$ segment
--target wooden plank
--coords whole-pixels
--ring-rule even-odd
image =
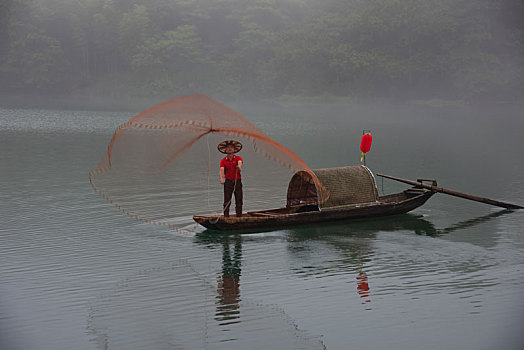
[[[249,215],[254,216],[279,216],[288,215],[286,214],[268,213],[264,212],[250,212]]]

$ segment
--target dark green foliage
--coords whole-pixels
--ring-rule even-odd
[[[524,4],[518,0],[438,0],[172,0],[8,0],[1,5],[0,91],[4,93],[24,93],[83,94],[118,97],[147,96],[170,96],[196,92],[229,97],[275,97],[285,95],[320,96],[387,97],[405,99],[443,98],[448,99],[516,100],[521,98],[524,87]]]

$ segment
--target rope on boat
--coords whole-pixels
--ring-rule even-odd
[[[210,182],[211,162],[211,154],[209,140],[209,135],[210,134],[206,135],[206,139],[208,151],[208,170],[207,183],[208,189],[207,187],[208,206],[208,210],[213,212],[213,216],[216,216],[216,220],[210,220],[211,224],[215,224],[219,221],[220,214],[218,214],[216,210],[212,210],[210,202]]]

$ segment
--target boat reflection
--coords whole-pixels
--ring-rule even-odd
[[[296,237],[301,237],[306,239],[319,238],[326,234],[341,234],[348,235],[376,233],[382,231],[411,231],[418,235],[432,236],[436,237],[452,233],[456,231],[470,228],[483,223],[486,223],[494,219],[513,212],[512,210],[504,209],[495,212],[459,222],[444,228],[436,228],[433,223],[423,218],[423,216],[409,213],[390,217],[383,217],[372,220],[367,219],[344,222],[314,225],[306,227],[298,227],[286,230]]]
[[[373,242],[379,232],[403,231],[410,231],[418,235],[437,237],[475,226],[489,221],[511,212],[510,210],[502,210],[490,214],[459,222],[443,229],[436,228],[434,224],[419,215],[409,214],[380,218],[373,220],[362,220],[348,222],[312,225],[305,227],[297,227],[280,231],[287,235],[288,244],[287,249],[294,257],[293,262],[297,264],[293,271],[302,276],[329,276],[342,270],[351,272],[354,277],[355,290],[366,310],[371,310],[372,296],[372,289],[366,267],[374,254]],[[213,246],[222,245],[222,267],[217,276],[217,297],[215,319],[220,325],[240,322],[240,281],[242,262],[242,236],[237,233],[220,232],[206,230],[195,237],[196,243]],[[339,256],[335,259],[331,258],[335,252]]]
[[[434,236],[440,236],[452,233],[459,230],[470,228],[479,224],[486,223],[494,219],[513,212],[514,210],[504,209],[496,212],[459,222],[450,226],[446,228],[437,230]]]
[[[294,270],[299,274],[305,276],[313,275],[317,277],[337,275],[342,271],[348,272],[356,278],[356,290],[367,310],[371,310],[372,293],[369,276],[366,271],[366,267],[374,254],[374,242],[379,232],[410,231],[418,235],[437,237],[449,234],[485,223],[511,212],[510,210],[502,210],[490,214],[459,222],[448,227],[440,229],[435,227],[433,223],[420,216],[408,214],[371,220],[356,221],[336,224],[320,225],[291,229],[286,231],[289,235],[288,251],[295,255],[295,260],[301,260],[301,266],[306,268],[298,268]],[[336,254],[336,259],[332,256]]]
[[[428,221],[422,221],[413,215],[387,220],[382,219],[369,222],[369,220],[349,223],[307,227],[288,230],[290,237],[288,245],[288,251],[295,255],[294,260],[299,262],[299,267],[295,268],[295,272],[303,277],[328,278],[335,276],[352,276],[353,293],[359,296],[360,302],[366,310],[372,310],[372,290],[369,277],[366,269],[374,254],[373,244],[376,234],[380,231],[389,231],[409,227],[418,232],[434,232],[435,228]]]
[[[437,234],[438,230],[432,223],[424,219],[420,215],[408,214],[386,217],[380,217],[372,220],[366,219],[331,223],[319,225],[313,225],[305,227],[298,227],[286,230],[297,238],[301,237],[305,239],[320,238],[324,235],[342,234],[344,235],[367,234],[373,234],[382,231],[400,231],[398,230],[412,231],[419,235],[426,235],[431,236]]]

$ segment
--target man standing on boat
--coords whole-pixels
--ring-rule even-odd
[[[240,142],[233,140],[227,140],[220,143],[217,147],[220,152],[226,154],[226,157],[220,161],[220,181],[224,186],[224,216],[229,218],[229,211],[233,193],[235,196],[235,209],[237,218],[242,216],[243,195],[241,177],[241,172],[243,161],[241,157],[234,154],[242,150],[242,145]]]

